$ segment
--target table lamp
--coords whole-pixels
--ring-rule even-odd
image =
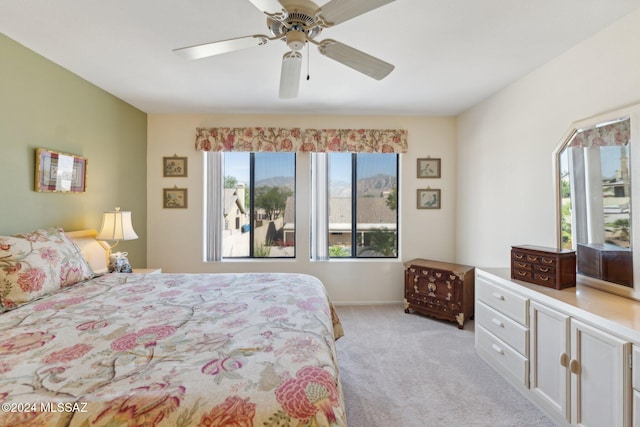
[[[96,239],[99,240],[115,241],[115,244],[109,246],[107,257],[111,256],[111,250],[118,245],[121,240],[133,240],[139,238],[133,228],[131,220],[131,211],[121,211],[120,207],[116,207],[114,211],[104,212],[101,227]]]

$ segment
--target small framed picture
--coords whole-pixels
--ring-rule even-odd
[[[441,189],[417,189],[417,209],[441,209]]]
[[[441,178],[441,159],[437,158],[418,158],[417,161],[417,178]]]
[[[167,188],[163,189],[163,208],[182,208],[186,209],[188,206],[188,188],[179,188],[175,187],[173,188]]]
[[[163,157],[163,177],[187,177],[188,157],[178,157],[176,154],[172,157]]]
[[[36,152],[35,181],[35,191],[46,192],[84,193],[86,190],[87,158],[70,154],[62,153],[42,148],[37,148]]]

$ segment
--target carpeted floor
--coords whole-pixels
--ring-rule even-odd
[[[555,424],[502,378],[476,354],[474,347],[474,322],[469,320],[461,331],[456,324],[415,314],[405,314],[401,304],[364,306],[337,306],[336,309],[344,327],[345,336],[337,341],[338,358],[349,427],[508,427],[549,427]]]

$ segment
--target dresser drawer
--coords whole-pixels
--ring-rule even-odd
[[[544,264],[533,264],[533,269],[536,273],[540,273],[550,275],[555,275],[556,273],[556,268],[553,266],[548,265]]]
[[[539,254],[533,254],[526,251],[513,250],[512,257],[515,262],[521,262],[532,263],[550,266],[556,266],[557,262],[556,257],[552,256],[547,256]]]
[[[531,282],[533,279],[534,273],[530,270],[525,270],[514,268],[513,267],[512,272],[513,278],[520,280]]]
[[[526,326],[528,325],[528,299],[524,297],[495,285],[479,277],[476,284],[476,297],[490,307],[519,323]]]
[[[524,356],[528,355],[529,332],[526,327],[514,321],[479,301],[476,307],[476,324],[481,326],[496,336]]]
[[[522,280],[527,282],[536,284],[548,287],[554,287],[554,283],[556,282],[556,277],[553,273],[549,273],[541,272],[541,270],[538,270],[536,265],[535,271],[526,271],[514,268],[512,271],[512,277],[517,280]]]
[[[554,287],[554,283],[556,282],[556,276],[552,274],[541,273],[535,272],[533,276],[533,283],[541,285],[548,287]]]
[[[523,261],[519,261],[515,259],[512,262],[512,268],[520,270],[529,271],[533,270],[533,265],[530,263]]]
[[[481,326],[477,325],[475,330],[476,336],[476,347],[478,351],[485,359],[489,363],[502,374],[506,374],[514,380],[526,387],[529,387],[529,366],[528,359],[510,347]]]
[[[532,255],[528,254],[527,257],[527,261],[538,264],[543,265],[552,266],[556,266],[557,262],[555,257],[551,257],[536,255]]]

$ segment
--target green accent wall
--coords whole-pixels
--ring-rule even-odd
[[[133,241],[121,242],[116,250],[128,251],[131,264],[135,267],[146,267],[146,227],[147,205],[146,186],[147,114],[139,110],[1,34],[0,36],[0,235],[31,231],[37,228],[59,226],[66,230],[99,229],[103,213],[117,206],[132,211],[133,226],[140,238]],[[78,194],[60,193],[43,193],[34,191],[35,171],[35,151],[38,147],[83,156],[88,159],[87,192]]]

